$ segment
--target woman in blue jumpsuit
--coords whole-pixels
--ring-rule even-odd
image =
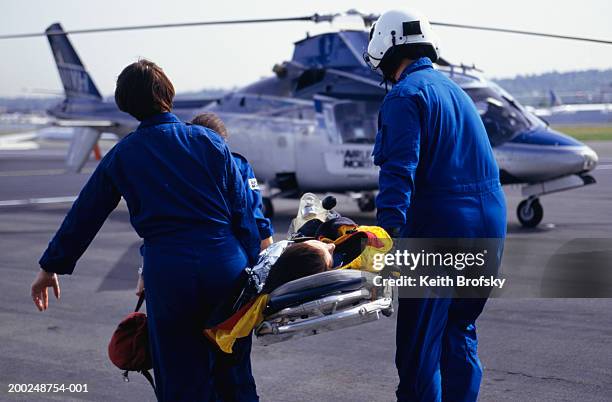
[[[454,82],[433,68],[429,58],[422,57],[409,64],[397,78],[397,83],[386,96],[380,110],[380,125],[373,154],[375,164],[380,166],[379,184],[380,190],[376,200],[378,224],[401,238],[466,238],[485,239],[496,238],[495,265],[500,263],[506,229],[506,212],[504,195],[500,185],[498,169],[484,126],[472,101]],[[486,299],[455,299],[434,297],[423,299],[400,298],[398,311],[396,364],[400,379],[397,395],[399,401],[476,401],[482,373],[478,357],[475,321],[483,309]]]
[[[75,265],[122,196],[126,201],[133,227],[144,240],[144,273],[149,331],[158,399],[162,401],[217,401],[213,375],[215,353],[202,334],[203,326],[221,300],[241,289],[243,269],[256,261],[259,250],[259,234],[247,202],[247,195],[243,180],[223,139],[211,130],[182,123],[170,111],[174,90],[171,83],[154,63],[142,60],[127,67],[118,78],[115,96],[119,108],[142,121],[136,130],[115,145],[102,160],[81,192],[40,261],[41,268],[48,273],[71,274]]]

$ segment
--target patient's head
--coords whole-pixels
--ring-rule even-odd
[[[195,125],[199,125],[210,129],[214,131],[218,134],[226,141],[229,136],[228,130],[225,125],[219,116],[212,112],[205,112],[193,118],[191,123]]]
[[[286,249],[271,268],[264,287],[263,292],[268,293],[280,286],[286,283],[303,277],[330,270],[333,266],[333,251],[336,245],[324,243],[316,240],[311,240],[293,244]]]
[[[302,243],[307,246],[310,250],[310,252],[320,254],[323,258],[325,263],[326,269],[324,270],[330,270],[333,266],[333,253],[335,249],[335,244],[331,243],[327,243],[317,240],[309,240]]]

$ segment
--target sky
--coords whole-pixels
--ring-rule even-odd
[[[583,0],[579,2],[563,0],[472,0],[353,1],[335,0],[256,0],[213,1],[205,0],[4,0],[0,5],[0,34],[42,32],[50,23],[61,22],[65,30],[109,26],[234,19],[282,17],[342,12],[352,8],[367,13],[380,13],[390,9],[418,9],[433,21],[489,26],[599,38],[612,40],[612,0]],[[203,27],[77,35],[71,37],[73,44],[103,95],[112,95],[117,75],[124,66],[142,57],[155,61],[165,70],[179,92],[195,91],[205,88],[227,88],[240,87],[270,74],[273,65],[291,58],[294,42],[305,37],[306,33],[314,34],[344,27],[339,23],[333,27],[326,23],[292,22],[278,24]],[[510,77],[515,75],[559,71],[612,68],[612,46],[437,27],[442,55],[453,63],[474,64],[491,77]],[[0,96],[29,96],[41,90],[61,93],[61,84],[45,37],[23,39],[0,40]]]

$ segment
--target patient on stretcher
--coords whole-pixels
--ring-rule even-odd
[[[380,227],[359,226],[347,217],[337,217],[324,223],[309,221],[310,226],[300,233],[314,239],[294,243],[288,247],[271,267],[262,292],[268,293],[282,285],[291,281],[333,269],[355,269],[367,271],[374,271],[371,257],[373,253],[383,252],[390,241],[387,234]]]
[[[392,241],[389,236],[382,228],[374,226],[360,226],[349,219],[339,216],[324,222],[308,221],[309,225],[300,229],[297,237],[279,252],[269,266],[262,262],[271,256],[265,253],[282,245],[281,241],[260,254],[260,263],[255,267],[247,270],[253,277],[251,284],[243,294],[248,296],[244,302],[237,302],[235,311],[227,320],[204,331],[205,335],[224,352],[231,353],[234,341],[238,338],[249,336],[253,328],[260,324],[264,319],[265,312],[274,290],[287,283],[306,277],[334,269],[350,269],[371,272],[379,272],[374,267],[374,255],[381,253],[385,253],[391,249]],[[253,293],[252,289],[260,289]]]

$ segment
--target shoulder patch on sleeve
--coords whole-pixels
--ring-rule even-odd
[[[259,190],[259,187],[258,182],[256,178],[249,178],[248,180],[249,188],[252,190]]]

